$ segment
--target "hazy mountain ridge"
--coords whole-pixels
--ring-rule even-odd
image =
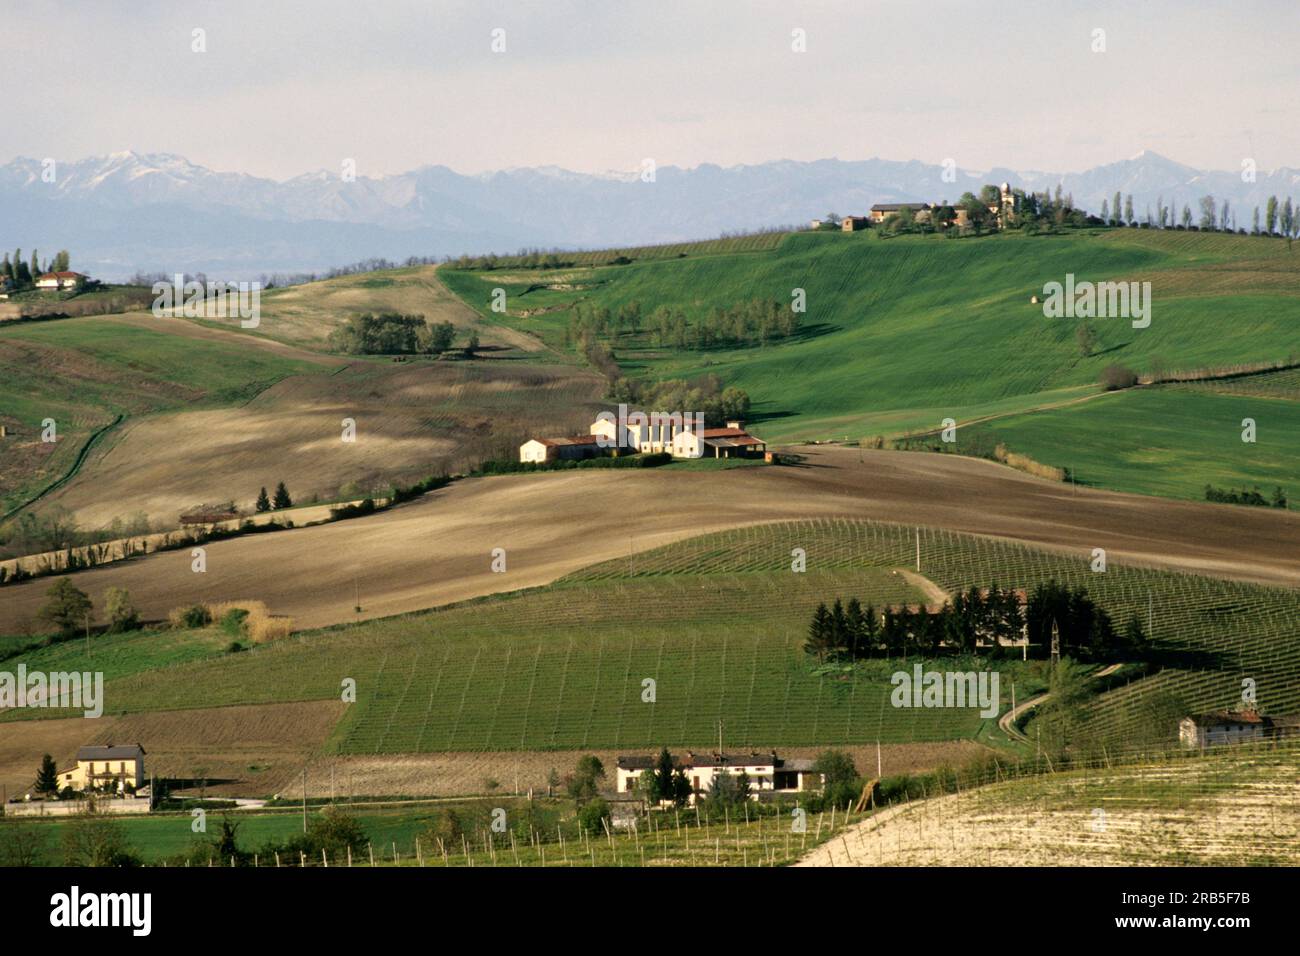
[[[1243,181],[1241,172],[1198,170],[1146,150],[1130,159],[1068,174],[998,168],[982,172],[955,170],[955,182],[944,182],[944,167],[915,161],[865,160],[778,161],[738,166],[660,167],[653,184],[629,174],[581,174],[555,167],[519,168],[469,176],[435,164],[394,175],[345,182],[338,173],[318,171],[279,181],[238,173],[213,171],[175,155],[121,152],[56,165],[53,183],[44,181],[42,161],[20,157],[0,167],[0,248],[72,249],[76,266],[106,278],[119,278],[137,271],[199,270],[236,279],[268,271],[318,270],[364,258],[514,250],[522,246],[587,247],[669,242],[798,223],[829,212],[861,213],[874,202],[956,199],[966,190],[1001,180],[1032,191],[1054,190],[1057,185],[1094,213],[1117,191],[1131,195],[1139,219],[1160,199],[1177,210],[1207,194],[1229,201],[1239,227],[1249,228],[1252,211],[1272,194],[1300,196],[1300,170],[1257,171],[1255,183]]]

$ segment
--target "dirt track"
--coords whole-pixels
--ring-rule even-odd
[[[951,456],[824,447],[809,450],[802,466],[742,468],[727,471],[601,470],[466,480],[390,512],[352,521],[209,544],[206,574],[191,573],[188,551],[173,552],[78,574],[75,582],[99,604],[107,586],[127,587],[147,617],[163,617],[169,609],[200,599],[260,599],[306,628],[355,619],[354,588],[367,618],[543,583],[583,566],[713,530],[767,521],[832,516],[851,516],[968,531],[1087,552],[1104,547],[1111,558],[1295,587],[1300,585],[1300,514],[1143,497],[1050,484],[993,463]],[[0,590],[0,633],[22,632],[51,583],[40,579]],[[507,572],[491,572],[491,550],[507,549]]]

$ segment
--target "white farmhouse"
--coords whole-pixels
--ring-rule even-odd
[[[683,771],[692,788],[691,805],[701,796],[707,796],[716,778],[723,775],[738,776],[743,772],[749,780],[751,800],[758,801],[820,789],[823,777],[813,769],[814,761],[806,759],[782,759],[775,752],[742,754],[717,754],[698,755],[688,750],[684,758],[673,758],[674,767]],[[656,766],[657,758],[634,755],[618,757],[616,768],[616,786],[620,794],[637,792],[641,776]]]

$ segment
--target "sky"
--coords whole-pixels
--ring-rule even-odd
[[[121,150],[174,153],[211,168],[282,179],[355,161],[357,175],[380,176],[438,163],[466,174],[522,166],[559,166],[582,172],[632,171],[651,158],[657,165],[750,164],[779,159],[915,159],[980,171],[994,166],[1069,173],[1130,157],[1145,148],[1198,168],[1237,169],[1249,157],[1263,170],[1300,163],[1300,5],[1291,0],[1077,2],[1073,0],[815,0],[556,0],[445,2],[106,0],[93,3],[37,1],[5,19],[0,86],[11,94],[0,136],[0,163],[21,156],[69,161]],[[195,52],[195,30],[203,30],[204,52]]]

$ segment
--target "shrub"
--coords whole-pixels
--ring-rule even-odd
[[[206,627],[212,623],[212,615],[206,605],[198,604],[189,607],[174,609],[169,614],[169,621],[173,627],[194,629]]]
[[[244,634],[244,624],[249,615],[249,611],[241,607],[233,607],[220,616],[220,628],[226,633],[234,637],[238,637]]]
[[[598,797],[590,800],[578,810],[577,819],[580,827],[589,834],[599,834],[608,824],[611,817],[610,806],[604,798]]]
[[[104,599],[109,631],[113,633],[117,633],[138,628],[140,623],[139,613],[131,601],[129,593],[126,589],[111,587],[105,591]]]
[[[264,643],[287,636],[293,632],[293,622],[291,618],[272,615],[264,602],[253,600],[246,601],[216,602],[204,606],[211,619],[221,621],[224,630],[228,620],[233,622],[237,617],[239,624],[235,630],[226,630],[232,634],[247,637],[255,643]]]
[[[1137,374],[1125,366],[1117,364],[1111,364],[1104,369],[1101,378],[1101,384],[1108,391],[1130,388],[1137,384],[1138,380]]]

